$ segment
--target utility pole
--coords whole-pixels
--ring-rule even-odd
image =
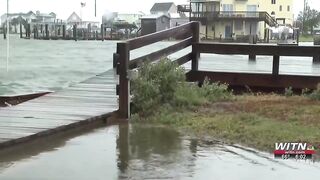
[[[9,25],[10,27],[9,12],[9,0],[7,0],[7,30],[6,28],[7,34],[7,50],[6,65],[6,70],[8,73],[9,69],[9,63],[10,49],[9,44],[10,46],[9,42],[10,38],[9,34],[10,36],[10,29]]]
[[[307,0],[304,0],[303,12],[303,16],[302,27],[302,34],[304,34],[304,31],[305,27],[304,29],[305,24],[305,20],[306,6]]]
[[[96,16],[96,11],[97,11],[96,7],[97,3],[96,5],[96,0],[95,1],[95,18]]]

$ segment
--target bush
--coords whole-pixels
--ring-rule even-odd
[[[315,90],[309,95],[308,96],[310,99],[319,101],[320,99],[320,84],[318,84],[317,87],[317,89]]]
[[[179,66],[168,59],[163,59],[156,63],[144,63],[139,70],[138,78],[132,81],[131,86],[131,93],[133,96],[132,100],[133,104],[132,112],[138,114],[143,117],[149,116],[154,114],[162,108],[165,107],[170,110],[175,110],[183,108],[190,108],[196,106],[202,105],[207,103],[230,99],[232,97],[232,93],[228,91],[228,85],[217,83],[210,84],[206,79],[201,89],[197,84],[186,82],[184,68]]]
[[[287,97],[289,97],[293,96],[294,92],[293,94],[293,90],[292,87],[287,87],[289,88],[285,88],[285,93],[283,94]]]
[[[141,112],[147,115],[153,111],[159,105],[167,103],[171,104],[174,99],[175,93],[177,90],[179,83],[185,81],[184,69],[176,64],[171,62],[169,59],[161,59],[157,64],[147,63],[143,64],[139,70],[139,74],[137,79],[133,80],[131,84],[131,89],[133,97],[132,101],[134,105],[132,109],[134,113]]]

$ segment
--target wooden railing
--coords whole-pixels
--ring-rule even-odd
[[[202,11],[200,12],[191,12],[190,15],[191,13],[190,19],[195,21],[199,19],[213,20],[220,19],[255,19],[260,21],[264,21],[270,26],[275,26],[277,23],[267,12],[263,11]]]
[[[117,43],[117,53],[114,54],[114,66],[117,70],[119,77],[118,96],[119,94],[119,112],[122,117],[128,118],[130,114],[130,100],[129,73],[131,69],[138,68],[144,61],[154,61],[158,60],[162,57],[172,54],[189,46],[192,46],[192,51],[176,60],[179,65],[192,61],[191,70],[186,75],[188,81],[202,81],[207,77],[213,81],[218,81],[227,83],[233,86],[243,86],[269,88],[283,88],[290,87],[303,89],[304,88],[314,89],[320,81],[320,76],[283,75],[279,75],[280,56],[297,56],[314,57],[314,61],[320,58],[320,46],[310,46],[270,45],[248,44],[233,44],[211,43],[204,43],[199,41],[199,34],[200,26],[199,22],[190,22],[190,23],[171,29],[155,33],[123,42]],[[252,73],[217,72],[203,71],[198,71],[198,62],[201,53],[224,54],[234,54],[254,56],[258,55],[273,56],[272,74]],[[175,44],[152,53],[134,59],[130,59],[130,51],[136,49],[164,40],[171,38],[179,38],[184,39]]]
[[[130,113],[130,104],[129,99],[130,95],[129,80],[129,70],[134,69],[139,67],[143,62],[148,61],[150,62],[158,60],[162,57],[167,56],[185,48],[192,45],[192,52],[188,54],[177,59],[176,62],[179,64],[183,64],[191,60],[192,60],[192,69],[197,71],[198,67],[198,62],[199,54],[194,49],[194,45],[199,42],[199,30],[200,26],[199,22],[191,22],[181,26],[140,37],[123,42],[117,43],[117,51],[114,55],[114,60],[113,64],[116,69],[119,76],[119,86],[117,87],[119,96],[119,112],[124,118],[128,118]],[[171,39],[177,39],[175,38],[183,39],[183,40],[175,44],[155,52],[134,59],[130,59],[130,51],[164,40]]]

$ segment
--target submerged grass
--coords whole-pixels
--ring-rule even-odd
[[[285,96],[272,94],[264,95],[256,95],[252,94],[248,95],[234,96],[228,89],[228,85],[216,83],[210,84],[207,79],[201,88],[192,83],[186,83],[183,75],[185,71],[168,60],[162,60],[159,65],[153,64],[147,64],[143,66],[145,69],[139,72],[139,78],[133,81],[133,101],[135,109],[132,119],[135,122],[165,125],[177,128],[183,132],[201,137],[211,137],[231,143],[236,143],[254,147],[261,150],[272,151],[276,142],[306,142],[314,144],[316,146],[320,145],[320,102],[317,101],[320,93],[320,87],[316,90],[303,96],[296,96],[291,93],[291,89],[286,90]]]

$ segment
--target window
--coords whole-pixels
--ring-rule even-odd
[[[276,0],[271,0],[271,4],[276,4]]]
[[[243,22],[241,21],[235,21],[235,30],[243,30]]]
[[[290,10],[290,6],[288,4],[287,9],[288,13]]]
[[[279,11],[282,11],[282,5],[279,6]]]

